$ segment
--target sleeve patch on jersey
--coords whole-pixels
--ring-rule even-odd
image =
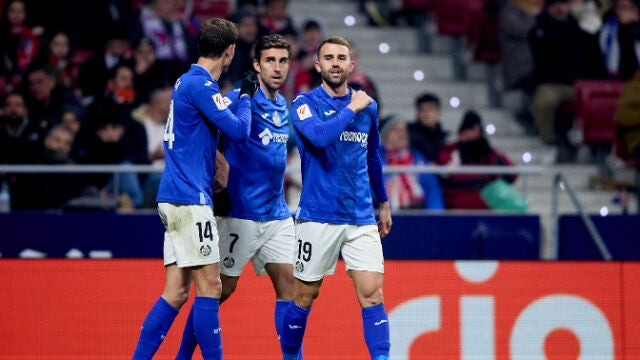
[[[224,110],[226,109],[226,105],[222,95],[219,93],[212,95],[212,97],[214,102],[216,106],[219,110]]]
[[[225,105],[226,106],[228,107],[232,102],[232,100],[225,96],[224,98],[223,96],[223,101]]]
[[[303,120],[308,118],[312,116],[311,112],[308,105],[307,104],[303,104],[296,109],[297,115],[298,113],[299,120]]]

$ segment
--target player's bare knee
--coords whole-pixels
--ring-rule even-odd
[[[376,288],[369,291],[365,291],[359,294],[358,293],[358,298],[360,305],[364,308],[384,303],[382,288]]]
[[[312,289],[314,290],[299,293],[295,295],[295,300],[294,298],[295,303],[302,307],[306,308],[310,308],[312,305],[314,301],[319,295],[319,289]]]

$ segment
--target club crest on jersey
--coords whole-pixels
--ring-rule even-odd
[[[274,112],[273,116],[273,120],[274,124],[278,126],[281,125],[281,121],[280,117],[277,112]]]
[[[220,93],[217,93],[213,95],[212,98],[216,106],[219,110],[225,110],[226,108],[226,103],[223,97]]]
[[[212,251],[211,247],[208,245],[204,245],[202,246],[201,246],[199,250],[200,250],[201,255],[205,256],[205,257],[210,255]]]
[[[303,120],[311,117],[312,115],[309,107],[307,104],[303,104],[296,109],[297,115],[298,113],[299,120]]]
[[[222,263],[225,268],[231,268],[235,265],[235,261],[233,257],[228,256],[226,257],[225,257]]]
[[[304,266],[301,261],[297,260],[295,264],[295,271],[299,273],[302,273],[304,270]]]

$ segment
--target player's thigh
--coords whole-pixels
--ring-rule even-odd
[[[204,205],[186,205],[167,203],[158,203],[158,210],[166,230],[164,251],[165,265],[175,263],[180,267],[188,267],[206,265],[219,262],[218,235],[214,215],[211,207]]]
[[[384,273],[384,261],[381,240],[378,231],[377,226],[373,225],[368,225],[360,226],[350,225],[347,236],[347,240],[343,243],[341,251],[347,270],[362,271],[368,271],[380,273]]]
[[[287,265],[291,273],[292,260],[291,255],[293,251],[295,239],[295,229],[293,219],[289,217],[285,219],[262,222],[259,225],[259,233],[263,240],[259,249],[253,257],[252,261],[255,272],[259,275],[267,274],[266,265],[271,264]]]
[[[297,220],[295,228],[296,234],[294,246],[294,276],[302,281],[311,282],[320,280],[325,276],[334,273],[340,250],[341,244],[347,225],[340,225],[303,221]]]
[[[227,276],[236,277],[240,276],[244,267],[249,260],[253,257],[260,245],[259,240],[257,237],[259,222],[251,220],[240,219],[228,217],[219,217],[218,220],[220,240],[219,243],[221,263],[220,272]]]

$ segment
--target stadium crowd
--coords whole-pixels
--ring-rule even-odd
[[[200,21],[209,15],[192,0],[125,0],[79,1],[0,0],[0,118],[0,164],[152,164],[162,167],[162,141],[171,85],[197,59],[196,36]],[[578,143],[571,136],[575,81],[582,79],[605,79],[629,82],[629,88],[637,87],[640,52],[639,0],[487,0],[478,2],[480,11],[500,24],[492,35],[500,44],[501,82],[506,90],[522,92],[524,101],[517,118],[554,151],[556,161],[575,161]],[[223,93],[239,85],[244,72],[251,67],[253,45],[261,35],[280,33],[292,44],[292,59],[287,83],[280,90],[290,104],[295,95],[318,86],[321,79],[313,66],[316,49],[325,36],[322,19],[310,18],[295,22],[288,12],[288,0],[228,0],[217,14],[234,22],[240,31],[234,58],[228,72],[219,81]],[[122,173],[117,175],[19,174],[0,174],[11,190],[12,209],[66,208],[72,199],[89,199],[84,206],[132,208],[154,208],[159,174]],[[461,139],[452,139],[438,124],[441,109],[437,94],[416,94],[416,120],[404,119],[410,126],[393,130],[398,121],[380,119],[383,144],[398,136],[406,149],[401,151],[390,145],[381,155],[387,164],[448,164],[458,149],[481,145],[487,156],[494,151],[481,133],[472,146]],[[448,199],[453,187],[471,187],[476,196],[485,184],[493,180],[483,176],[457,183],[451,179],[416,179],[406,176],[387,179],[398,201],[394,208],[488,208],[481,200],[467,204]],[[416,9],[427,14],[433,1],[377,1],[361,1],[360,10],[369,16],[371,25],[400,26],[416,22]],[[619,126],[629,159],[640,158],[639,134],[640,118],[632,113],[638,104],[637,91],[627,90],[619,106]],[[382,105],[374,84],[361,67],[348,79],[351,87],[364,90]],[[294,188],[300,185],[296,176],[287,176],[287,186]],[[289,145],[293,162],[296,155],[293,135]],[[509,165],[510,161],[501,155],[498,164]],[[47,190],[41,183],[60,184]],[[476,163],[493,164],[488,157]],[[465,126],[466,119],[461,119],[461,135]],[[122,195],[115,196],[114,182]]]

